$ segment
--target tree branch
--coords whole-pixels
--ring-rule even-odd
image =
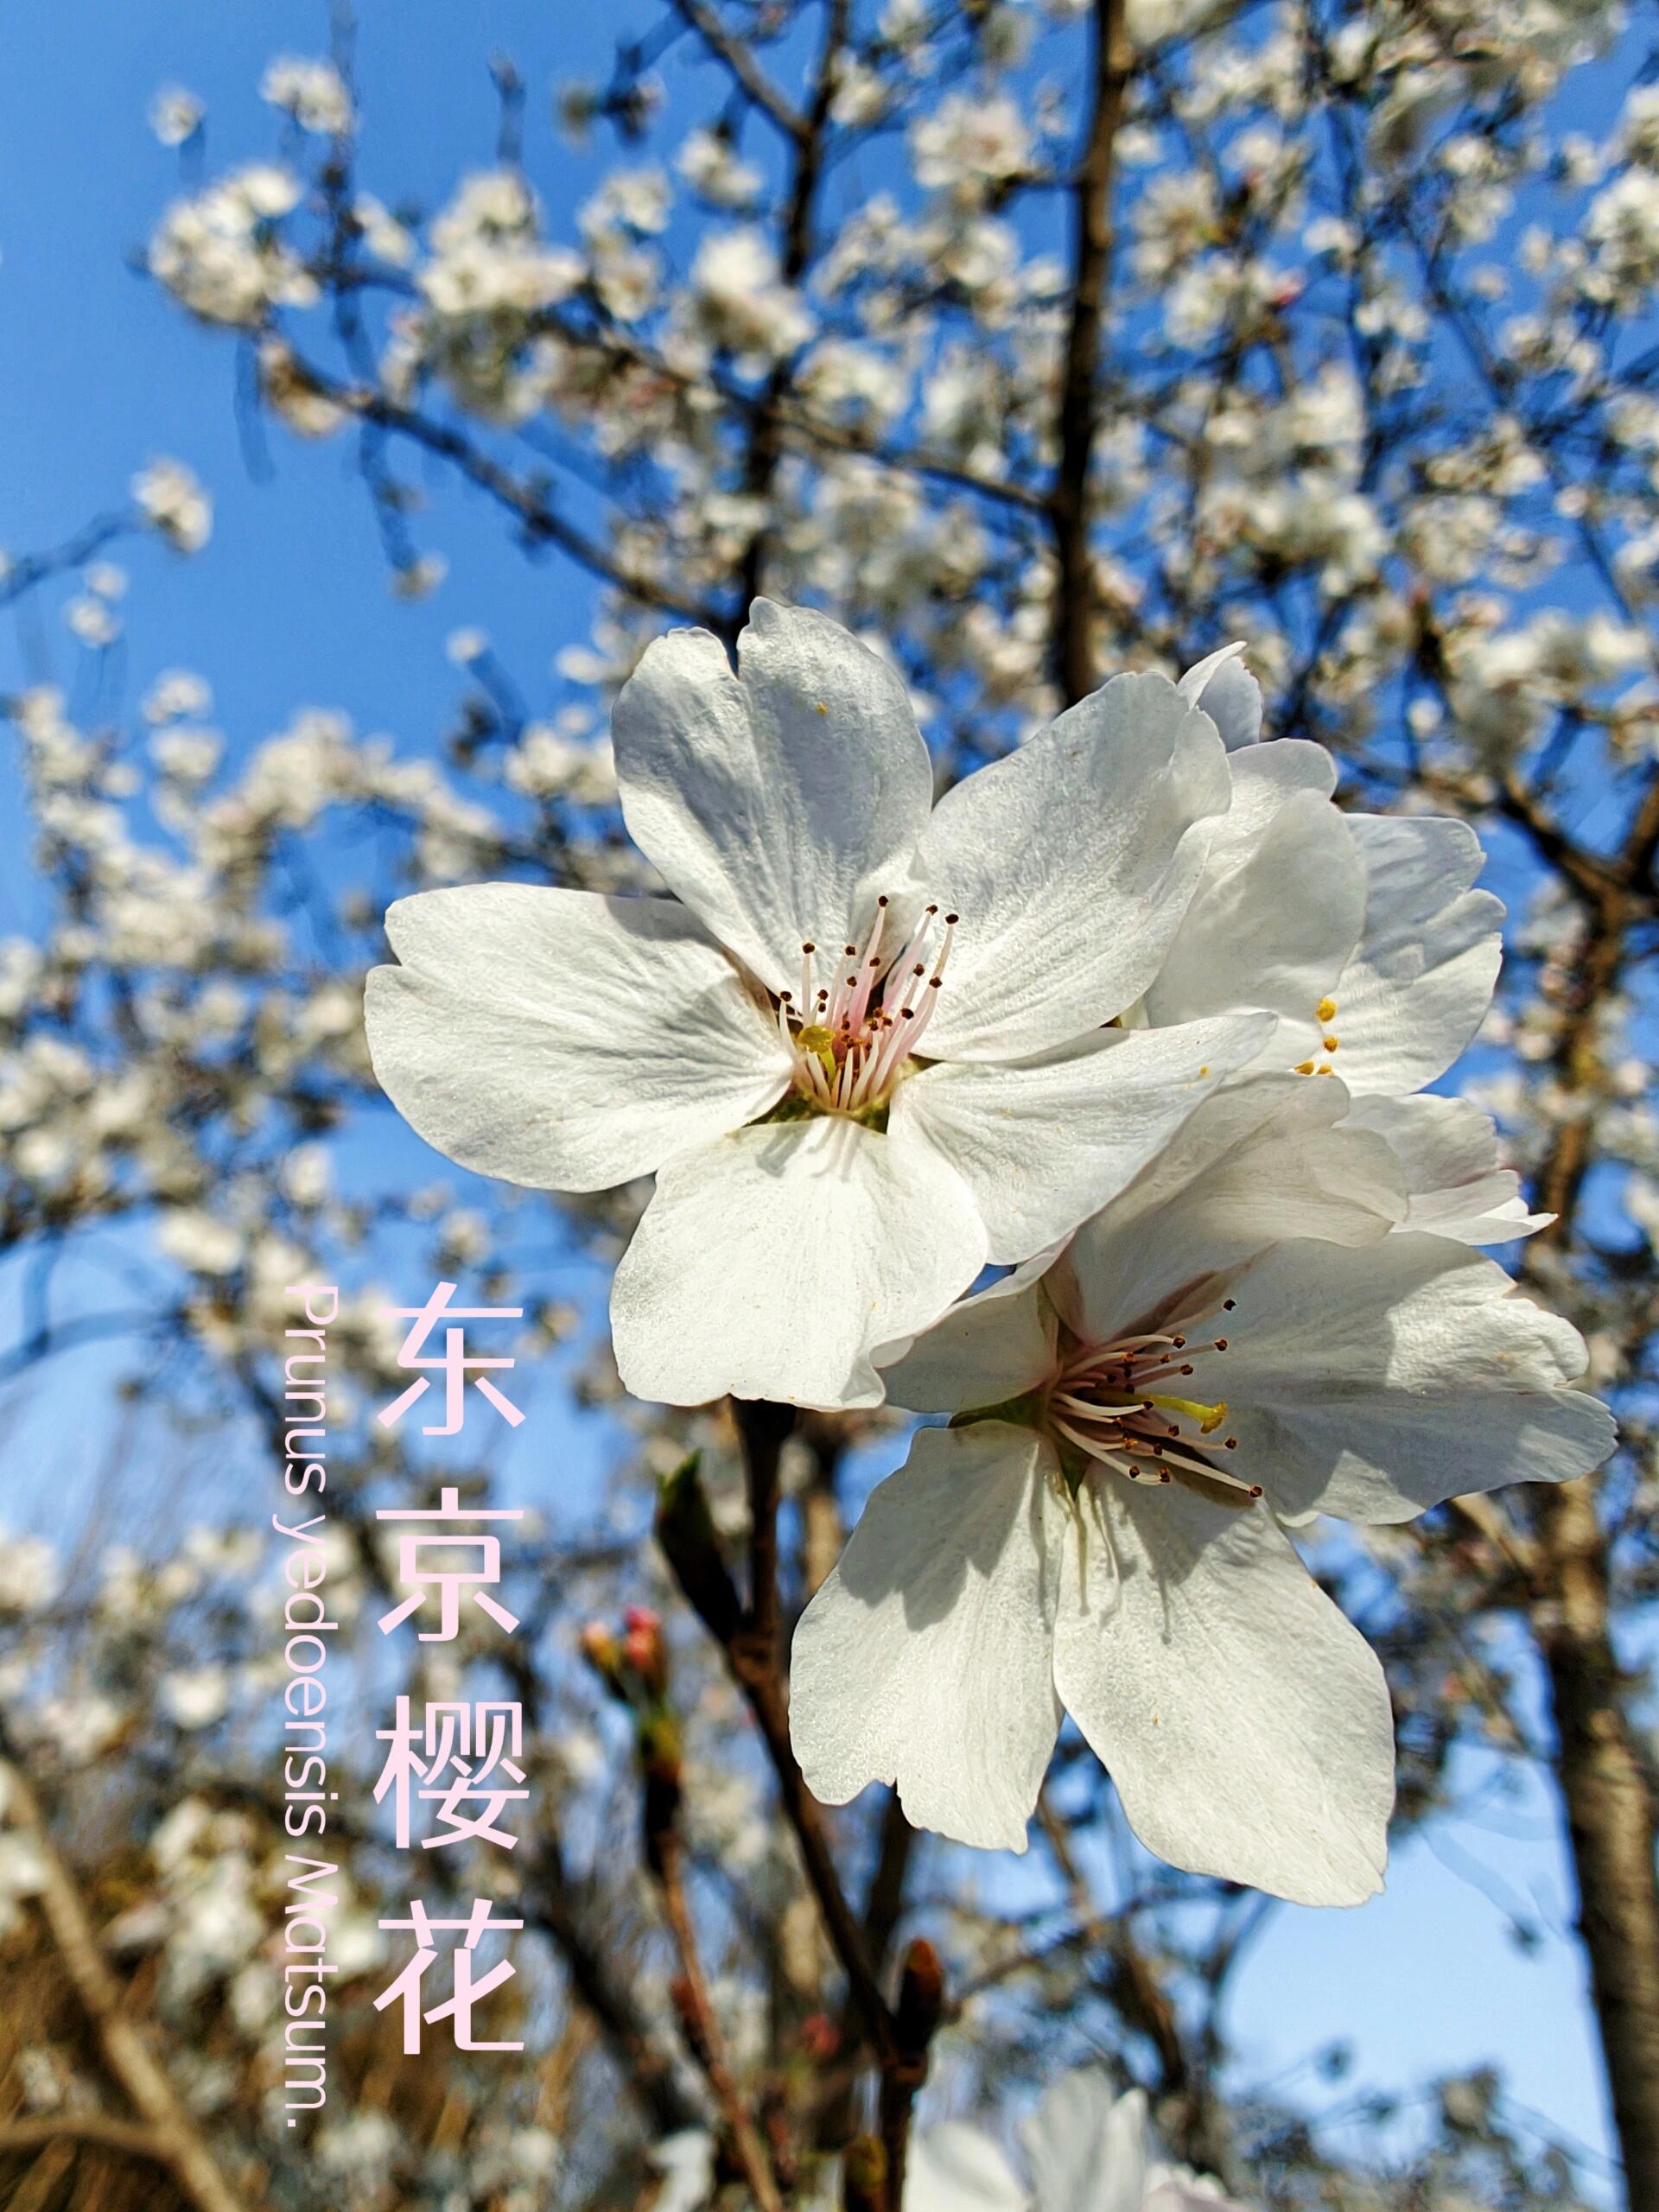
[[[64,2112],[0,2123],[0,2155],[35,2153],[62,2143],[90,2146],[119,2152],[163,2165],[171,2164],[170,2155],[163,2139],[151,2127],[93,2112]]]
[[[42,1872],[37,1902],[71,1984],[95,2032],[105,2062],[143,2120],[158,2160],[165,2164],[195,2212],[246,2212],[241,2199],[232,2191],[167,2074],[137,2024],[124,2011],[122,1992],[104,1955],[78,1886],[52,1840],[37,1801],[3,1730],[0,1728],[0,1808],[35,1848]]]
[[[850,14],[850,0],[828,0],[826,26],[804,130],[795,142],[792,171],[783,218],[780,266],[784,280],[791,286],[799,284],[810,255],[813,211],[823,172],[825,136]],[[780,362],[772,372],[754,416],[745,466],[744,490],[747,497],[762,500],[769,494],[782,453],[783,412],[793,374],[788,362]],[[767,534],[759,530],[747,549],[742,567],[740,613],[745,611],[763,586]]]
[[[397,404],[378,391],[334,378],[307,362],[299,368],[318,392],[364,423],[404,438],[443,460],[517,518],[530,539],[553,544],[582,567],[645,605],[714,629],[726,626],[722,611],[688,598],[653,579],[621,569],[601,547],[569,523],[534,485],[524,483],[454,429],[415,410]]]
[[[1599,1478],[1587,1476],[1542,1491],[1538,1507],[1542,1580],[1531,1624],[1548,1671],[1558,1751],[1556,1770],[1566,1811],[1579,1898],[1579,1929],[1585,1949],[1630,2206],[1659,2204],[1659,1879],[1656,1879],[1654,1796],[1626,1713],[1624,1679],[1612,1643],[1609,1541],[1598,1513]],[[1592,1095],[1602,1076],[1599,1025],[1621,978],[1633,903],[1622,887],[1593,903],[1578,964],[1573,1005],[1554,1054],[1555,1078],[1567,1092]],[[1591,1118],[1583,1112],[1561,1119],[1538,1183],[1538,1203],[1556,1218],[1532,1243],[1522,1279],[1538,1280],[1541,1255],[1567,1247],[1592,1149]],[[1659,774],[1652,777],[1620,854],[1624,884],[1643,882],[1659,842]]]
[[[747,1607],[741,1607],[722,1561],[692,1460],[666,1484],[658,1516],[658,1539],[683,1593],[721,1650],[761,1735],[777,1779],[782,1811],[792,1831],[833,1951],[847,1979],[850,2003],[881,2064],[892,2063],[897,2054],[893,2015],[871,1962],[862,1928],[841,1882],[819,1806],[805,1786],[790,1741],[775,1581],[778,1460],[793,1411],[778,1406],[741,1403],[737,1409],[756,1532],[751,1541],[751,1573],[766,1573],[769,1560],[775,1584],[770,1594],[754,1591]]]
[[[687,2035],[731,2137],[733,2146],[760,2212],[781,2212],[781,2199],[761,2136],[736,2087],[718,2017],[709,1994],[684,1886],[683,1848],[677,1833],[664,1840],[657,1870],[664,1910],[681,1963],[683,1983],[683,2018]]]
[[[729,35],[713,8],[703,0],[671,0],[677,13],[697,35],[712,54],[724,66],[747,99],[797,144],[804,139],[810,127],[807,118],[798,112],[778,87],[761,69],[749,48],[741,40]]]
[[[1087,140],[1075,188],[1074,289],[1063,365],[1058,427],[1060,454],[1050,504],[1057,561],[1055,626],[1055,672],[1067,705],[1092,692],[1097,682],[1090,633],[1094,593],[1088,534],[1088,479],[1096,425],[1096,393],[1102,327],[1113,236],[1111,202],[1115,143],[1133,60],[1124,22],[1124,0],[1094,0],[1092,103]]]

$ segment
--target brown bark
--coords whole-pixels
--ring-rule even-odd
[[[1094,590],[1088,528],[1088,478],[1096,426],[1096,388],[1113,236],[1111,202],[1115,145],[1132,63],[1126,31],[1124,0],[1095,0],[1090,111],[1087,136],[1075,187],[1072,306],[1063,364],[1058,421],[1059,457],[1050,504],[1056,555],[1055,673],[1067,705],[1094,690],[1097,680],[1091,638]]]
[[[1578,1930],[1585,1948],[1615,2124],[1622,2152],[1628,2202],[1633,2209],[1659,2206],[1659,1888],[1655,1878],[1655,1818],[1651,1793],[1628,1722],[1611,1635],[1605,1538],[1598,1517],[1593,1478],[1563,1484],[1550,1500],[1544,1529],[1550,1617],[1537,1630],[1548,1669],[1558,1746],[1557,1775],[1565,1806],[1579,1897]]]
[[[1584,1945],[1630,2206],[1659,2206],[1659,1903],[1654,1800],[1627,1712],[1624,1681],[1614,1651],[1608,1538],[1597,1511],[1600,1478],[1592,1474],[1543,1492],[1539,1510],[1537,1594],[1532,1608],[1532,1626],[1547,1668],[1558,1748],[1556,1770],[1566,1812],[1579,1901],[1578,1929]],[[1553,1062],[1556,1079],[1586,1110],[1561,1121],[1539,1179],[1538,1203],[1557,1218],[1535,1242],[1539,1253],[1570,1247],[1581,1188],[1593,1155],[1590,1106],[1602,1082],[1599,1028],[1621,977],[1631,923],[1651,910],[1650,875],[1659,841],[1659,777],[1646,791],[1610,885],[1586,902],[1586,928],[1570,1007]]]
[[[822,178],[830,115],[850,17],[850,0],[829,0],[823,39],[807,110],[794,137],[791,170],[781,223],[780,265],[783,279],[792,287],[799,285],[810,259],[814,210]],[[791,365],[782,361],[771,375],[753,423],[745,468],[744,489],[747,497],[762,501],[769,496],[783,454],[785,409],[794,381]],[[769,532],[765,526],[757,531],[744,558],[740,582],[740,614],[744,613],[764,587]]]

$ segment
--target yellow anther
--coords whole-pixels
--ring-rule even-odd
[[[821,715],[828,715],[827,703],[818,701],[816,710]]]
[[[1334,1053],[1339,1048],[1339,1039],[1335,1034],[1327,1034],[1322,1038],[1323,1049],[1326,1052]]]
[[[1330,1063],[1321,1063],[1315,1071],[1316,1074],[1321,1076],[1332,1076],[1335,1072]]]
[[[1321,1000],[1316,1010],[1316,1017],[1321,1024],[1328,1023],[1334,1020],[1337,1011],[1337,1003],[1332,998],[1326,996]]]
[[[1309,1076],[1314,1073],[1314,1063],[1310,1059],[1296,1065],[1294,1071],[1300,1075]]]

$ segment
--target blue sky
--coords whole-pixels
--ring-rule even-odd
[[[176,454],[213,487],[218,512],[211,547],[188,563],[149,543],[119,555],[131,569],[124,684],[135,699],[160,669],[183,664],[207,676],[233,750],[256,743],[306,704],[334,706],[416,750],[434,743],[459,692],[442,642],[456,626],[481,624],[534,708],[557,696],[552,655],[587,632],[588,585],[557,562],[528,564],[481,500],[434,476],[415,537],[448,556],[449,578],[430,601],[410,607],[389,591],[378,538],[346,447],[270,440],[268,477],[250,474],[238,433],[231,347],[192,325],[130,266],[179,177],[178,158],[155,143],[143,112],[158,85],[182,82],[207,101],[208,169],[271,150],[277,135],[256,86],[272,53],[322,51],[327,29],[321,0],[264,0],[260,8],[191,6],[180,0],[60,0],[9,16],[7,65],[0,81],[0,543],[19,553],[48,546],[123,498],[129,478],[153,454]],[[1607,2139],[1576,1953],[1565,1940],[1571,1897],[1554,1807],[1530,1785],[1395,1859],[1388,1895],[1357,1914],[1282,1910],[1240,1980],[1232,2023],[1250,2075],[1271,2076],[1321,2043],[1354,2044],[1359,2079],[1402,2090],[1435,2069],[1503,2060],[1516,2098],[1594,2148]],[[557,222],[589,190],[606,149],[581,162],[560,149],[549,112],[555,76],[606,73],[619,13],[530,0],[365,0],[359,41],[364,181],[384,198],[437,200],[464,170],[490,162],[498,107],[486,64],[496,48],[512,54],[529,86],[526,161]],[[54,1471],[99,1439],[72,1414],[67,1371],[38,1382],[28,1431],[41,1484],[8,1514],[41,1523]],[[0,628],[0,686],[49,666],[67,680],[77,651],[48,601],[40,627]],[[0,933],[26,924],[14,800],[8,791],[0,852]],[[1547,1932],[1538,1955],[1522,1957],[1493,1895],[1522,1899]],[[409,1139],[410,1178],[435,1173],[438,1163]]]

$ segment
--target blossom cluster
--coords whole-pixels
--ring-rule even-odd
[[[655,1192],[613,1279],[611,1320],[621,1379],[639,1396],[695,1406],[724,1395],[836,1410],[892,1402],[951,1419],[916,1434],[906,1466],[880,1487],[795,1637],[791,1732],[807,1781],[832,1802],[888,1781],[913,1820],[967,1842],[1022,1848],[1064,1713],[1102,1758],[1141,1839],[1167,1861],[1312,1903],[1358,1902],[1380,1885],[1394,1782],[1389,1696],[1376,1658],[1308,1574],[1287,1533],[1325,1515],[1389,1525],[1471,1491],[1584,1474],[1613,1448],[1611,1418],[1578,1390],[1585,1346],[1476,1249],[1536,1230],[1479,1109],[1429,1093],[1485,1016],[1498,969],[1498,902],[1478,888],[1478,842],[1456,821],[1344,812],[1322,747],[1263,737],[1261,693],[1235,646],[1182,677],[1125,673],[940,798],[903,681],[886,658],[823,614],[760,600],[731,666],[712,634],[676,631],[650,647],[617,701],[613,743],[625,821],[672,897],[629,899],[506,882],[416,893],[386,917],[396,963],[369,976],[365,1020],[377,1077],[413,1127],[462,1165],[524,1185],[584,1192],[655,1173]]]

